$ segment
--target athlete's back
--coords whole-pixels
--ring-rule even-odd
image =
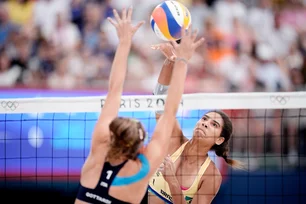
[[[109,191],[111,186],[116,186],[120,185],[120,181],[121,182],[125,182],[123,181],[125,180],[118,180],[118,177],[116,177],[121,170],[124,172],[124,167],[128,160],[127,160],[122,163],[114,166],[107,162],[104,164],[102,172],[95,188],[88,188],[84,187],[80,182],[80,185],[79,190],[77,194],[77,199],[76,203],[93,203],[91,204],[100,203],[126,204],[128,202],[121,201],[114,197],[110,196]],[[144,194],[139,192],[140,189],[135,189],[135,191],[130,192],[129,190],[127,193],[129,194],[133,197],[137,199],[140,199],[137,197],[143,197],[140,195]],[[148,202],[148,192],[146,191],[141,202],[141,204],[147,204]],[[141,171],[147,171],[143,168],[148,168],[143,166]],[[126,192],[124,192],[122,193],[124,198],[125,196]],[[128,182],[126,179],[125,181]],[[142,185],[143,187],[143,184],[139,184]]]
[[[85,202],[94,204],[97,203],[101,203],[112,204],[110,203],[126,204],[126,202],[124,202],[110,196],[109,194],[109,190],[112,183],[118,173],[122,168],[127,161],[123,162],[123,163],[116,166],[113,166],[108,162],[105,163],[98,182],[95,188],[90,188],[84,187],[80,182],[79,192],[78,190],[77,199],[83,202],[75,202],[77,203],[81,203]]]
[[[147,181],[149,177],[149,171],[150,167],[148,161],[143,154],[139,154],[136,160],[126,160],[119,164],[112,164],[108,161],[103,164],[98,165],[98,164],[90,161],[96,160],[93,155],[89,156],[83,168],[81,178],[79,190],[77,195],[76,204],[83,203],[116,203],[120,204],[129,203],[140,203],[141,199],[143,204],[147,203],[146,193],[147,185]],[[115,195],[115,198],[110,195]],[[102,168],[98,168],[101,166]]]

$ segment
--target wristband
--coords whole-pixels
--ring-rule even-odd
[[[178,57],[174,60],[177,61],[182,61],[186,63],[187,66],[188,62],[185,58],[183,58]]]
[[[170,86],[159,84],[161,83],[157,83],[153,92],[153,95],[163,95],[167,94],[169,87]],[[162,110],[158,110],[156,111],[154,112],[161,115],[162,114],[163,114],[164,111]]]
[[[162,95],[167,94],[169,87],[170,86],[159,84],[161,83],[157,83],[154,89],[153,94],[154,95]]]

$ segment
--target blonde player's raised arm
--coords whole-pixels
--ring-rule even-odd
[[[172,75],[168,94],[165,105],[164,113],[159,119],[154,132],[151,140],[146,149],[145,154],[150,162],[151,167],[152,165],[151,171],[156,171],[157,167],[160,165],[167,153],[168,148],[170,141],[171,135],[176,119],[176,115],[184,90],[185,79],[187,74],[187,65],[195,50],[198,47],[204,42],[204,39],[202,38],[195,42],[197,35],[197,31],[193,31],[191,26],[186,30],[182,28],[182,36],[181,43],[172,42],[173,48],[174,46],[174,51],[177,57],[175,63]]]
[[[105,177],[103,171],[105,164],[110,161],[105,162],[109,153],[111,137],[111,132],[110,128],[111,124],[118,116],[125,78],[126,76],[128,55],[130,51],[133,35],[144,22],[140,22],[134,27],[131,22],[132,12],[132,7],[127,10],[123,8],[121,18],[116,10],[113,11],[115,20],[108,18],[109,21],[116,29],[119,40],[119,42],[111,69],[109,80],[109,84],[107,96],[103,107],[94,129],[92,139],[90,152],[81,170],[80,185],[76,200],[75,201],[76,204],[90,203],[94,203],[101,199],[111,203],[113,199],[114,203],[118,201],[109,195],[109,192],[104,190],[103,188],[109,188],[109,184],[107,182],[111,179],[115,179],[112,177],[118,169],[110,167],[110,170],[105,170],[107,175]],[[101,174],[103,174],[103,178],[101,178]],[[100,179],[104,180],[99,182]]]
[[[93,152],[97,149],[100,149],[99,145],[108,143],[110,137],[109,130],[109,125],[112,120],[117,117],[120,106],[121,98],[125,79],[127,70],[127,63],[128,57],[130,50],[133,36],[138,29],[144,22],[139,22],[136,26],[132,26],[131,22],[132,12],[132,8],[129,8],[127,12],[126,9],[123,9],[121,18],[115,9],[113,12],[116,22],[110,18],[108,18],[109,21],[116,29],[119,40],[119,42],[111,69],[109,80],[109,84],[108,91],[105,102],[98,120],[95,127],[92,140],[92,145],[91,152]]]

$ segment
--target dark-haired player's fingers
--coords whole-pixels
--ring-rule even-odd
[[[173,55],[169,58],[171,61],[175,61],[176,57],[177,56]]]
[[[172,162],[171,157],[170,156],[166,156],[164,160],[164,162],[168,163],[166,162]]]
[[[187,28],[185,28],[185,34],[186,36],[190,36],[192,32],[192,24],[189,24],[191,25]]]
[[[151,48],[155,50],[158,50],[162,48],[163,44],[153,44],[152,46],[151,44]]]
[[[175,48],[173,49],[176,49],[178,45],[176,41],[172,40],[170,41],[171,45]]]
[[[196,29],[192,31],[191,38],[192,42],[194,42],[198,34],[198,29]]]
[[[184,39],[188,31],[186,28],[182,27],[181,30],[181,39]]]

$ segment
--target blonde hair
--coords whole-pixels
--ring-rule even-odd
[[[109,128],[111,132],[111,136],[110,149],[108,153],[108,157],[111,158],[116,159],[124,157],[128,159],[136,160],[138,152],[144,141],[146,136],[145,130],[143,126],[140,122],[130,118],[117,117],[110,123]]]

